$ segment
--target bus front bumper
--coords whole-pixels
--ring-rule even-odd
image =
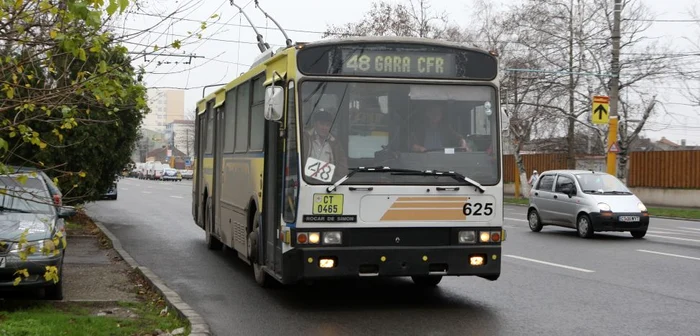
[[[478,245],[474,246],[414,247],[397,247],[369,248],[365,247],[311,248],[298,248],[284,254],[285,258],[283,264],[289,266],[285,273],[291,275],[283,282],[293,282],[304,279],[321,279],[367,277],[390,277],[432,275],[455,276],[478,276],[492,281],[499,278],[501,267],[501,245]]]

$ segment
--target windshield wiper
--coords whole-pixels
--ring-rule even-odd
[[[333,184],[326,189],[329,193],[337,189],[336,188],[358,172],[376,172],[407,173],[421,173],[423,172],[418,170],[404,169],[396,169],[384,166],[375,166],[373,167],[360,167],[350,168],[351,172],[346,175]]]
[[[446,171],[428,170],[422,171],[414,170],[412,171],[408,171],[392,173],[398,175],[414,175],[437,176],[447,176],[451,177],[457,181],[470,185],[474,186],[482,193],[486,192],[485,191],[484,187],[479,183],[474,180],[467,177],[459,173],[452,171]]]
[[[584,193],[596,193],[599,191],[595,190],[583,190]]]
[[[30,211],[24,210],[22,209],[6,207],[0,206],[0,212],[7,212],[26,213],[33,213]]]

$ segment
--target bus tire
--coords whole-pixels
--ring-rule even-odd
[[[255,280],[258,285],[264,288],[271,287],[273,279],[263,270],[261,265],[260,265],[258,248],[259,238],[259,232],[260,228],[259,221],[259,217],[260,216],[256,215],[254,221],[252,232],[248,236],[248,257],[253,267],[254,275]]]
[[[205,237],[207,248],[211,250],[222,250],[223,244],[217,237],[213,235],[212,231],[213,223],[213,218],[212,213],[213,211],[210,199],[207,199],[206,203],[205,220]]]
[[[411,276],[412,279],[414,283],[415,284],[421,287],[434,287],[438,285],[441,281],[442,280],[442,276]]]

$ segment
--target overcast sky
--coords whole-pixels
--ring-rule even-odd
[[[228,0],[146,0],[143,8],[128,14],[123,21],[122,31],[128,35],[150,27],[149,33],[131,38],[126,46],[134,52],[143,52],[147,45],[166,45],[200,30],[200,23],[215,14],[219,15],[217,22],[212,24],[203,31],[201,39],[191,38],[184,41],[180,50],[160,51],[159,53],[200,56],[204,58],[192,58],[171,56],[138,55],[135,64],[146,64],[146,82],[149,87],[165,87],[186,88],[185,99],[185,111],[191,111],[202,96],[202,86],[212,84],[228,82],[247,69],[259,52],[255,44],[255,35],[243,15],[237,15],[238,10],[230,5]],[[371,6],[372,0],[334,1],[302,0],[259,0],[260,5],[285,28],[293,41],[311,41],[319,39],[328,24],[339,24],[359,20]],[[664,102],[663,109],[649,124],[645,136],[658,139],[662,136],[677,142],[686,138],[689,144],[700,144],[700,109],[688,106],[688,100],[681,94],[683,83],[671,82],[656,88],[660,99]],[[692,50],[685,37],[697,40],[700,35],[700,25],[695,23],[677,22],[654,22],[647,34],[672,42],[679,52]],[[689,20],[688,10],[697,0],[660,1],[656,0],[638,0],[649,7],[657,20]],[[245,11],[274,49],[284,45],[284,36],[255,7],[252,0],[237,0],[236,5],[245,6]],[[454,23],[467,23],[471,21],[470,0],[456,1],[432,1],[432,10],[447,11]],[[164,22],[162,17],[178,9],[182,9]],[[690,86],[700,91],[700,84],[691,82]],[[500,0],[501,4],[513,3],[518,0]],[[207,95],[216,89],[208,88]]]

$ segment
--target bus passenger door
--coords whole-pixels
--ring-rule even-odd
[[[272,121],[265,121],[264,160],[263,211],[263,239],[265,242],[263,250],[263,258],[267,267],[273,270],[278,274],[282,272],[281,265],[281,247],[277,230],[278,230],[281,220],[281,202],[280,195],[282,192],[283,175],[282,166],[284,153],[282,144],[284,139],[279,135],[280,129],[280,123]],[[283,84],[279,82],[274,85],[280,85]]]

